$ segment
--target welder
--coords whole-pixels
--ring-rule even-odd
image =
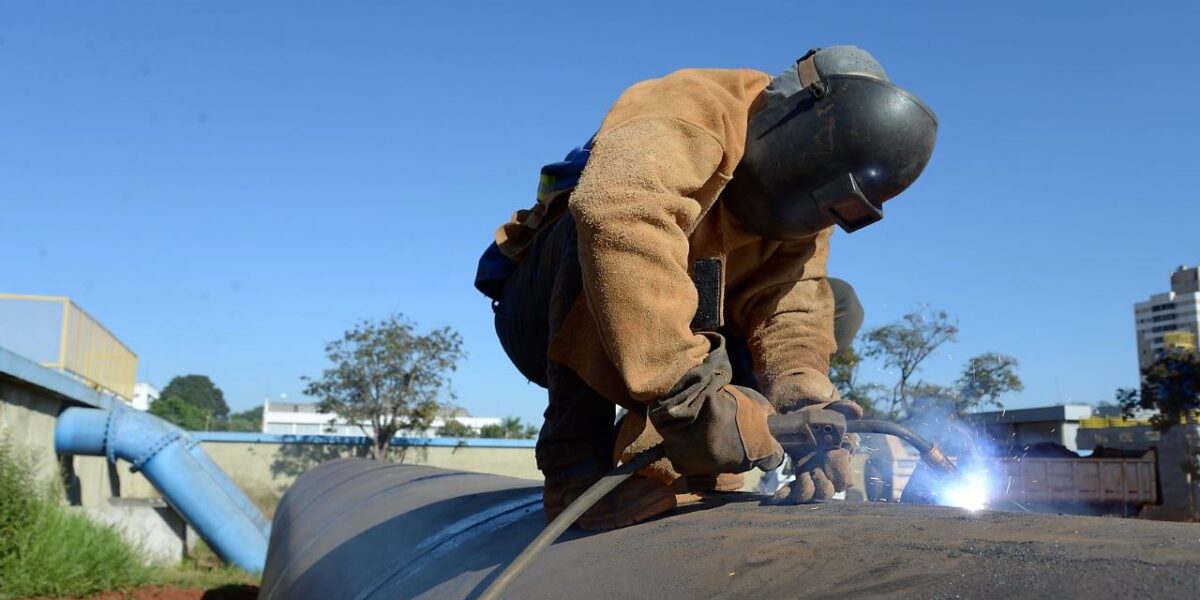
[[[536,204],[502,225],[480,262],[475,286],[492,299],[498,337],[509,358],[527,379],[547,389],[549,401],[536,449],[536,463],[545,476],[544,509],[549,520],[629,454],[662,441],[668,457],[628,479],[576,522],[586,530],[610,529],[638,522],[674,508],[678,492],[736,491],[749,468],[774,469],[784,458],[783,450],[768,430],[767,417],[778,412],[831,408],[853,419],[863,415],[860,406],[840,398],[828,375],[830,354],[849,345],[863,317],[851,286],[826,276],[826,262],[834,226],[851,233],[882,219],[883,203],[905,190],[921,174],[933,150],[937,118],[918,98],[891,83],[882,66],[867,52],[849,45],[812,50],[776,77],[754,70],[687,69],[634,85],[619,96],[590,142],[543,169]],[[790,502],[826,500],[849,485],[850,448],[840,448],[798,461]],[[618,424],[614,420],[617,405],[629,411]]]

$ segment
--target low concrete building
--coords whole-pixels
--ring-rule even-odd
[[[321,411],[316,403],[299,403],[265,400],[263,413],[262,432],[272,434],[299,435],[362,436],[365,431],[370,431],[370,425],[365,422],[362,426],[350,423],[334,414]],[[436,417],[429,428],[420,431],[406,430],[397,433],[397,437],[435,437],[448,420],[454,420],[472,429],[477,436],[484,426],[501,424],[502,419],[494,417],[473,417],[463,414],[448,414]]]
[[[149,409],[150,404],[159,398],[161,392],[156,387],[149,383],[144,382],[140,382],[135,384],[132,398],[130,403],[133,408],[144,411]]]
[[[1075,404],[983,412],[967,415],[968,422],[985,431],[1000,448],[1019,448],[1040,443],[1050,443],[1059,444],[1073,451],[1080,449],[1077,443],[1077,434],[1082,420],[1091,417],[1093,413],[1093,407],[1089,405]]]

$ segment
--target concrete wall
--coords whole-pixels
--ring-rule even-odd
[[[57,416],[64,409],[71,406],[99,407],[108,401],[93,390],[65,376],[9,354],[0,354],[0,436],[20,451],[28,453],[33,460],[38,478],[43,484],[56,486],[63,495],[64,503],[82,506],[104,506],[109,499],[121,496],[121,488],[149,485],[140,475],[129,473],[128,469],[108,465],[103,457],[59,457],[54,450],[54,428]],[[43,385],[35,384],[22,376],[27,376]]]
[[[343,457],[364,456],[367,450],[365,445],[327,436],[286,436],[271,434],[257,434],[194,432],[193,436],[201,441],[201,447],[231,479],[261,505],[267,505],[282,494],[301,473],[323,462]],[[543,479],[535,464],[533,440],[456,440],[435,438],[426,440],[414,440],[412,445],[393,448],[392,460],[397,462],[495,474],[537,481]],[[158,495],[144,478],[139,477],[123,490],[124,497],[152,498]]]
[[[92,520],[109,526],[121,533],[124,538],[140,549],[143,555],[149,562],[171,564],[181,562],[199,538],[176,512],[160,500],[142,500],[115,499],[106,505],[82,507],[72,506],[68,510],[82,513]]]

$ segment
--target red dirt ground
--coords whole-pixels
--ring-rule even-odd
[[[149,586],[124,592],[111,591],[77,600],[253,600],[257,598],[258,590],[257,586],[243,585],[232,585],[206,590],[191,588],[182,588],[171,586]],[[51,600],[47,598],[36,598],[30,600]]]

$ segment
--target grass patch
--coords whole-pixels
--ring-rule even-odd
[[[252,575],[233,566],[221,564],[219,559],[217,565],[204,565],[195,563],[190,558],[178,566],[163,566],[157,569],[150,580],[158,586],[172,586],[181,588],[204,589],[214,589],[235,586],[258,586],[259,581],[257,576]]]
[[[34,596],[57,597],[83,597],[110,591],[126,592],[140,586],[155,585],[208,590],[235,586],[258,585],[259,577],[223,563],[202,540],[185,561],[177,565],[146,565],[141,552],[113,529],[92,521],[82,514],[68,511],[58,503],[59,489],[52,483],[39,482],[34,475],[36,463],[34,457],[18,450],[0,431],[0,600],[9,600]],[[254,500],[271,508],[278,502],[278,495],[263,494]]]
[[[94,523],[81,514],[69,513],[57,504],[54,486],[35,480],[33,458],[17,450],[7,437],[0,437],[0,599],[34,596],[82,596],[106,590],[123,590],[153,581],[154,569],[143,564],[140,554],[112,529]]]

